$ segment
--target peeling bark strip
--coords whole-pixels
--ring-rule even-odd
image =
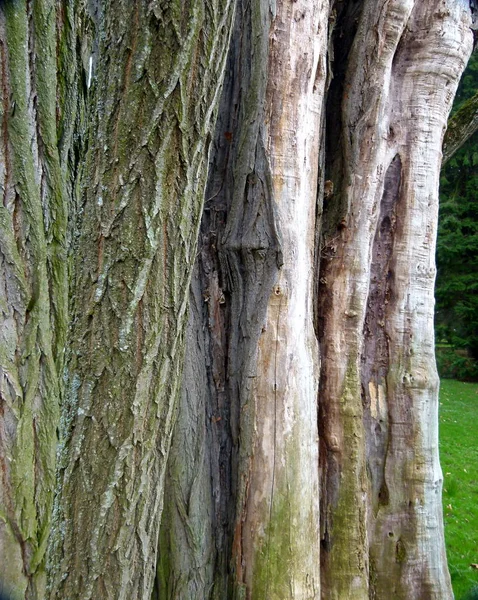
[[[214,0],[189,3],[133,2],[101,2],[97,7],[94,52],[84,59],[88,97],[88,153],[81,169],[82,208],[74,267],[71,355],[67,365],[66,403],[62,415],[58,490],[50,561],[52,598],[150,598],[154,578],[165,469],[181,376],[187,293],[194,260],[208,158],[210,133],[213,126],[231,27],[233,4],[227,0]]]
[[[419,599],[452,597],[445,559],[441,510],[441,474],[438,463],[437,414],[437,379],[433,351],[433,309],[434,259],[438,198],[438,178],[444,127],[459,78],[471,49],[470,15],[465,2],[408,2],[364,3],[349,55],[343,55],[345,78],[332,84],[343,93],[340,143],[329,157],[328,176],[334,183],[334,203],[326,207],[319,301],[320,344],[322,355],[320,410],[322,489],[322,594],[329,599],[390,598]],[[350,15],[345,8],[338,16],[337,32],[349,28]]]
[[[65,246],[66,226],[66,205],[56,141],[56,101],[55,6],[53,1],[41,0],[37,2],[2,2],[0,6],[0,58],[1,80],[0,120],[2,124],[0,150],[0,177],[2,196],[0,211],[0,582],[14,598],[44,598],[45,576],[45,553],[50,527],[55,471],[56,432],[60,394],[60,380],[67,323],[66,256]]]

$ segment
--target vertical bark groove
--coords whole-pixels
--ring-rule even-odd
[[[74,270],[71,351],[67,367],[67,390],[60,431],[61,437],[58,489],[51,553],[51,598],[149,598],[154,579],[165,467],[175,415],[181,375],[188,286],[194,261],[210,141],[225,60],[233,8],[233,2],[216,0],[183,6],[179,3],[139,2],[102,3],[95,14],[97,51],[83,57],[87,91],[89,120],[86,161],[82,166],[82,204]]]

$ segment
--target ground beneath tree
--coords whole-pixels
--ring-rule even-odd
[[[478,444],[477,439],[478,417],[478,384],[443,379],[441,383],[440,400],[440,455],[444,478],[444,486],[443,499],[447,553],[453,588],[456,600],[468,599],[468,593],[477,585],[477,591],[473,598],[478,598]]]

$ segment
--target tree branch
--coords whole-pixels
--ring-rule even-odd
[[[474,96],[465,102],[449,121],[447,130],[444,138],[443,151],[442,168],[450,159],[464,144],[478,128],[478,91]]]

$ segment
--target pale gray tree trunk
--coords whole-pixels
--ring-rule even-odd
[[[335,192],[325,206],[319,296],[319,334],[322,362],[319,400],[320,418],[322,489],[322,578],[324,597],[336,600],[371,598],[419,599],[452,597],[445,555],[441,506],[442,476],[438,460],[438,381],[434,358],[433,313],[434,259],[438,204],[438,184],[443,134],[456,87],[472,47],[468,3],[445,0],[438,2],[392,1],[364,3],[359,16],[351,15],[358,25],[348,56],[343,56],[343,79],[333,83],[342,98],[340,121],[336,130],[331,131],[327,170]],[[338,17],[338,27],[347,27],[347,6]]]
[[[197,280],[192,293],[192,314],[181,410],[187,418],[175,432],[170,462],[167,499],[160,546],[159,598],[318,598],[320,593],[318,452],[317,419],[318,350],[314,332],[312,303],[315,229],[321,119],[325,84],[328,5],[277,2],[272,10],[267,1],[239,4],[215,146],[202,231]],[[204,391],[198,395],[198,381],[204,381]],[[203,527],[213,514],[212,527]]]
[[[277,102],[265,118],[264,133],[277,118],[288,130],[247,163],[250,181],[256,180],[265,160],[273,180],[274,169],[287,163],[303,186],[315,178],[303,172],[295,140],[314,131],[306,114],[296,110],[293,126],[287,111],[288,34],[291,19],[308,11],[288,9],[288,26],[277,16],[268,23],[271,45],[252,52],[234,44],[228,77],[236,82],[225,89],[210,175],[208,212],[204,215],[197,277],[191,298],[193,307],[183,387],[184,425],[175,432],[166,505],[171,518],[164,521],[160,548],[159,593],[161,599],[210,598],[451,598],[445,555],[441,511],[441,474],[438,463],[437,378],[433,353],[433,292],[438,178],[443,131],[458,81],[471,49],[470,16],[466,2],[334,2],[327,25],[322,14],[319,28],[329,29],[328,76],[332,82],[327,98],[325,164],[317,185],[319,212],[303,210],[302,236],[306,240],[312,219],[318,232],[316,318],[322,363],[319,399],[321,505],[320,536],[316,537],[315,507],[306,500],[317,484],[310,467],[314,455],[313,430],[303,423],[315,417],[304,394],[293,408],[295,394],[312,380],[307,378],[307,357],[298,376],[291,366],[300,353],[286,324],[282,290],[302,286],[302,306],[307,306],[307,287],[313,283],[309,260],[287,263],[287,249],[300,256],[300,243],[287,235],[299,223],[281,213],[281,191],[293,212],[295,194],[284,182],[266,194],[246,184],[237,174],[241,163],[241,115],[250,115],[249,82],[256,61],[266,65],[265,50],[281,68],[269,68],[267,86],[275,91]],[[266,245],[259,235],[251,241],[247,225],[251,208],[262,228],[263,200],[269,200],[283,259],[277,264],[267,262],[277,238],[270,235]],[[261,11],[260,1],[239,12],[246,20],[238,25],[242,45],[253,28],[247,16]],[[240,224],[235,226],[239,260],[231,257],[229,228],[238,213],[236,201],[242,207]],[[281,482],[311,508],[308,531],[306,510],[296,512]],[[301,451],[295,452],[288,436],[294,416],[301,432]],[[309,557],[318,557],[320,545],[322,593]],[[292,362],[280,361],[283,340]],[[308,548],[294,543],[291,524]],[[307,326],[301,323],[302,345],[307,347]],[[259,117],[256,113],[245,126],[250,132]],[[302,60],[314,44],[302,43]],[[297,82],[300,100],[306,102],[307,95]],[[325,75],[318,78],[318,90],[323,90]],[[306,356],[314,360],[313,341]],[[255,136],[250,135],[248,148],[254,149]],[[296,264],[290,282],[288,264]],[[266,301],[265,287],[269,286],[272,300]],[[309,585],[300,586],[303,573]],[[274,6],[280,16],[282,3]]]

